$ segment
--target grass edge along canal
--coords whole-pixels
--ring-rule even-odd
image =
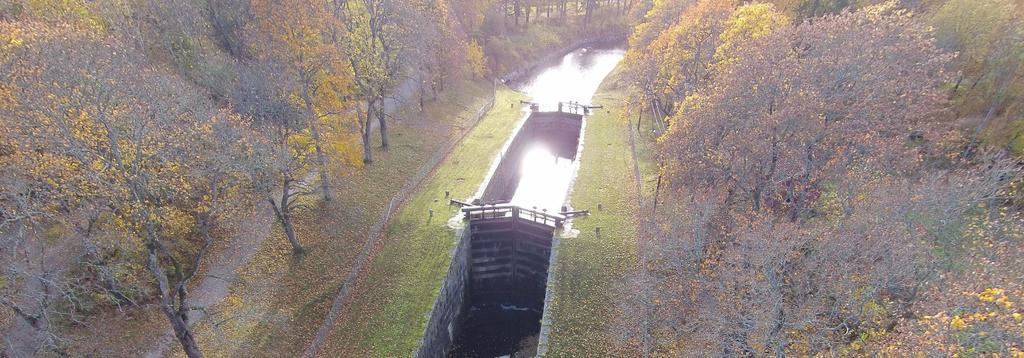
[[[427,322],[427,316],[437,296],[451,260],[451,251],[455,246],[454,231],[447,227],[447,220],[456,214],[458,208],[449,206],[444,192],[455,198],[464,199],[474,194],[488,173],[493,160],[524,116],[520,101],[528,99],[526,95],[507,88],[500,88],[497,92],[494,107],[471,131],[436,170],[397,212],[388,225],[381,248],[353,294],[352,300],[333,329],[322,352],[355,356],[410,356],[416,349]]]

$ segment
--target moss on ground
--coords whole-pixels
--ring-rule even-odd
[[[469,134],[436,171],[402,207],[391,220],[381,249],[374,259],[363,281],[359,284],[322,350],[321,354],[335,356],[410,356],[417,347],[427,322],[426,316],[435,301],[451,260],[450,254],[455,245],[454,231],[447,227],[446,221],[457,213],[457,208],[449,207],[444,191],[456,198],[466,198],[473,195],[489,171],[491,163],[524,115],[518,101],[527,99],[523,94],[507,89],[500,89],[497,95],[495,106]],[[434,214],[430,220],[430,209]]]

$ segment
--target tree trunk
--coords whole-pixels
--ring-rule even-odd
[[[513,5],[514,23],[517,28],[519,25],[519,18],[521,14],[520,0],[513,0]]]
[[[524,27],[524,28],[528,28],[530,20],[531,12],[531,7],[528,3],[525,8]]]
[[[294,254],[300,254],[304,252],[304,249],[296,238],[290,216],[285,213],[285,217],[282,221],[285,233],[287,238],[289,242],[292,247]]]
[[[292,247],[294,254],[301,254],[304,250],[300,243],[297,239],[295,235],[291,219],[289,205],[290,207],[290,180],[286,179],[283,183],[282,194],[280,202],[276,204],[273,198],[268,198],[269,203],[271,204],[276,217],[281,224],[285,232],[287,238]]]
[[[290,216],[287,211],[280,209],[271,198],[270,202],[274,209],[275,215],[285,231],[286,237],[293,249],[293,253],[298,254],[302,253],[304,250],[295,235]]]
[[[655,194],[654,194],[652,211],[651,213],[651,217],[657,217],[657,209],[660,190],[662,183],[662,175],[660,172],[657,179]]]
[[[171,324],[173,330],[186,355],[191,358],[196,358],[203,357],[194,336],[188,323],[187,315],[189,310],[187,304],[185,304],[185,292],[179,292],[178,295],[181,299],[179,309],[175,309],[171,301],[174,294],[170,290],[166,275],[160,266],[155,244],[150,244],[147,265],[148,269],[154,276],[158,284],[159,294],[159,306]]]
[[[375,106],[373,101],[368,101],[364,120],[361,118],[362,126],[362,131],[361,136],[363,147],[364,156],[362,161],[366,164],[373,163],[370,133],[371,135],[371,123],[373,112]]]
[[[160,306],[165,315],[170,321],[176,337],[181,345],[186,355],[191,358],[199,358],[203,357],[193,334],[188,324],[183,317],[188,313],[175,314],[174,310],[167,304],[166,300],[161,299]]]
[[[423,77],[423,71],[419,75],[418,97],[419,107],[420,112],[424,112],[424,102],[426,82]]]
[[[594,9],[596,6],[595,0],[586,0],[585,8],[584,25],[585,29],[589,27],[592,17]]]
[[[331,197],[329,177],[327,167],[327,159],[322,148],[322,140],[319,130],[318,119],[313,108],[313,101],[309,95],[307,87],[303,87],[302,95],[304,100],[309,123],[310,132],[314,142],[315,151],[319,168],[319,172],[322,194],[325,201],[331,201]]]
[[[371,164],[373,161],[372,154],[372,150],[370,142],[370,134],[367,130],[363,132],[362,137],[364,157],[363,160],[364,164]]]
[[[389,149],[388,130],[386,118],[386,112],[384,108],[384,101],[379,101],[378,103],[379,107],[377,111],[377,116],[382,145],[381,147],[385,150]]]
[[[756,186],[751,194],[751,200],[752,210],[756,212],[760,211],[761,205],[761,189],[760,184],[755,184]]]
[[[222,48],[226,50],[231,57],[235,58],[239,57],[228,34],[222,18],[217,12],[213,1],[209,1],[207,4],[207,11],[209,12],[210,22],[213,27],[214,38],[222,45]]]

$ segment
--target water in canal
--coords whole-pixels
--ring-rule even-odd
[[[558,62],[534,71],[531,76],[519,82],[518,89],[529,95],[533,102],[540,104],[543,111],[556,111],[558,102],[572,101],[589,104],[598,87],[607,75],[614,69],[624,56],[625,52],[622,48],[603,49],[599,48],[581,48],[566,55]]]
[[[624,50],[620,48],[601,49],[597,48],[581,48],[566,55],[559,62],[537,70],[519,85],[519,89],[530,96],[533,102],[539,104],[541,111],[558,111],[558,103],[571,101],[589,105],[600,84],[624,56]],[[511,203],[528,208],[536,207],[551,212],[558,212],[566,197],[574,172],[574,160],[563,153],[559,154],[544,145],[538,144],[529,148],[523,157],[521,177]]]
[[[498,302],[489,302],[485,304],[470,302],[453,342],[449,357],[533,357],[536,352],[543,307],[519,307]],[[567,54],[559,61],[536,69],[515,87],[531,96],[534,102],[540,104],[540,111],[557,111],[559,102],[573,101],[584,104],[591,104],[592,98],[599,85],[625,55],[621,48],[581,48]],[[521,155],[519,179],[510,203],[523,207],[542,209],[554,213],[559,212],[567,196],[576,168],[575,153],[568,153],[540,143],[530,143]]]

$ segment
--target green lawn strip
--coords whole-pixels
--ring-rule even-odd
[[[339,286],[348,273],[370,230],[392,197],[451,136],[458,135],[458,129],[469,125],[469,120],[488,99],[491,88],[490,82],[469,83],[445,94],[421,114],[406,116],[392,127],[391,148],[387,151],[375,150],[375,163],[360,169],[351,169],[335,178],[335,200],[329,203],[316,203],[314,209],[299,212],[295,219],[297,235],[309,252],[300,259],[292,257],[278,224],[249,264],[240,270],[239,280],[231,286],[231,297],[218,307],[224,321],[214,333],[209,324],[199,328],[200,345],[212,356],[242,356],[254,354],[276,356],[298,356],[312,338],[329,309]]]
[[[611,81],[605,81],[593,102],[606,107],[587,118],[580,169],[572,194],[573,208],[591,210],[590,216],[573,220],[573,226],[580,231],[579,237],[562,239],[555,268],[556,283],[552,290],[554,297],[548,310],[552,321],[548,357],[589,357],[618,355],[614,348],[610,326],[618,312],[616,292],[613,288],[625,271],[636,264],[637,196],[633,171],[633,161],[626,130],[628,123],[620,117],[624,95],[621,90],[609,89]],[[596,232],[598,227],[602,228],[599,237]]]
[[[455,245],[454,233],[445,223],[457,212],[457,208],[450,207],[443,193],[448,190],[453,197],[463,199],[473,195],[489,171],[491,163],[512,133],[515,126],[524,116],[518,101],[527,99],[526,95],[507,89],[502,89],[498,92],[495,106],[452,153],[433,175],[403,206],[389,224],[383,246],[371,265],[368,275],[352,298],[350,305],[330,334],[327,345],[322,351],[333,355],[348,353],[361,356],[410,356],[416,348],[426,325],[426,315],[431,309],[451,260],[450,252]],[[428,223],[430,209],[434,212],[433,219]]]

